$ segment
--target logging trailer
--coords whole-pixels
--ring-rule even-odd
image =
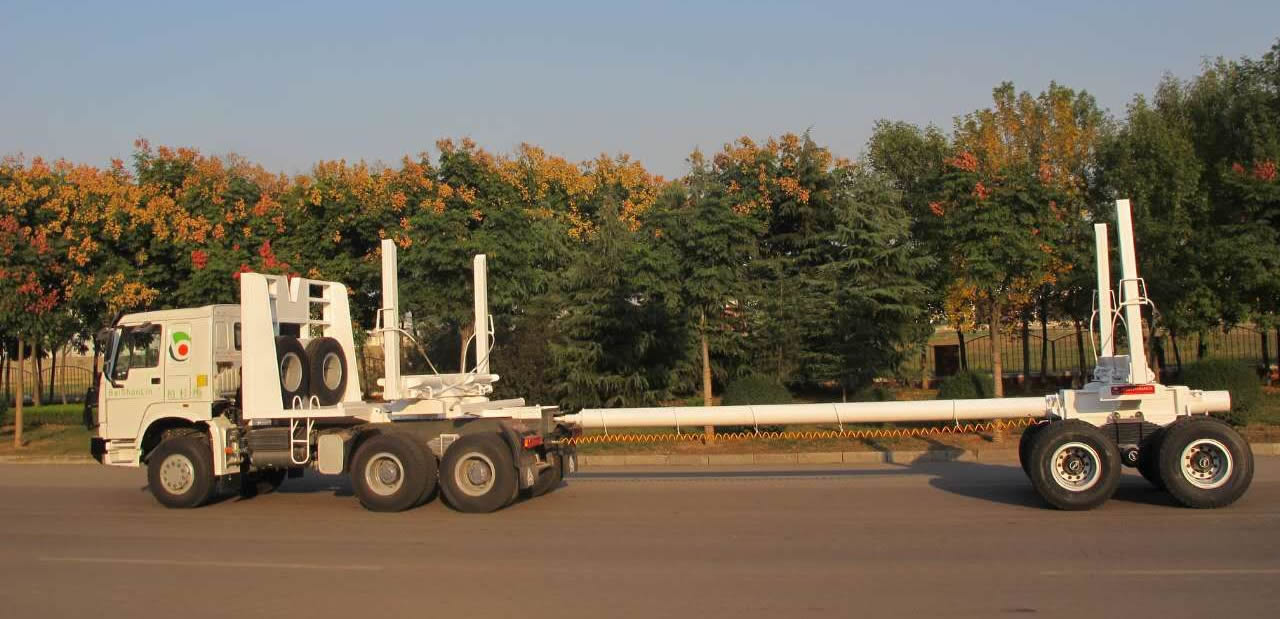
[[[85,423],[94,431],[90,450],[102,464],[147,467],[149,489],[167,507],[196,507],[209,501],[223,484],[237,484],[242,491],[269,490],[309,468],[326,475],[348,474],[359,502],[373,511],[401,511],[426,502],[439,491],[453,508],[466,512],[491,512],[524,495],[531,498],[552,490],[578,466],[573,440],[585,429],[722,425],[819,424],[1035,419],[1020,438],[1019,458],[1036,491],[1052,506],[1070,510],[1095,508],[1113,496],[1123,466],[1135,467],[1149,481],[1189,507],[1224,507],[1245,494],[1253,476],[1253,456],[1247,441],[1229,425],[1208,414],[1231,409],[1230,393],[1158,384],[1145,359],[1142,308],[1151,304],[1137,269],[1129,201],[1116,201],[1121,269],[1118,300],[1112,292],[1107,225],[1095,224],[1098,287],[1094,317],[1098,328],[1096,367],[1087,385],[1044,396],[991,399],[742,406],[586,409],[570,414],[517,399],[490,400],[497,375],[490,373],[492,322],[488,311],[485,255],[474,259],[474,368],[454,374],[402,375],[396,245],[382,241],[382,303],[374,330],[382,335],[385,370],[380,401],[362,400],[346,286],[336,282],[251,273],[240,275],[240,304],[128,314],[100,334],[98,349],[106,356],[103,368],[86,398]],[[1116,355],[1118,326],[1127,334],[1128,354]]]

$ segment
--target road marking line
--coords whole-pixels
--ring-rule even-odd
[[[148,559],[77,557],[40,557],[40,561],[100,564],[121,564],[167,566],[237,568],[286,569],[352,571],[380,571],[384,567],[375,565],[333,565],[298,563],[231,562],[217,561],[186,561],[159,559]]]
[[[1092,575],[1115,576],[1188,576],[1211,575],[1261,575],[1280,574],[1280,568],[1224,568],[1220,569],[1153,569],[1143,570],[1139,569],[1131,570],[1064,570],[1042,571],[1041,576],[1069,576]]]

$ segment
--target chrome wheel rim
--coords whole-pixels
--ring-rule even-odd
[[[1219,488],[1229,480],[1233,473],[1234,463],[1228,448],[1218,440],[1204,438],[1193,441],[1182,451],[1180,459],[1183,477],[1195,487],[1207,490]]]
[[[386,452],[380,452],[371,457],[365,467],[365,475],[366,485],[376,494],[383,496],[389,496],[398,491],[404,485],[404,467],[400,459],[393,454]]]
[[[483,453],[471,452],[460,459],[455,467],[454,474],[457,485],[462,492],[470,496],[477,497],[484,495],[491,491],[496,481],[496,467],[491,459]]]
[[[1096,485],[1101,477],[1101,459],[1097,451],[1091,446],[1082,442],[1071,442],[1058,447],[1053,454],[1050,465],[1054,480],[1060,487],[1075,492],[1082,492]]]
[[[160,481],[166,491],[175,495],[180,495],[189,491],[194,484],[195,478],[195,467],[191,460],[183,454],[171,454],[165,458],[160,467]]]

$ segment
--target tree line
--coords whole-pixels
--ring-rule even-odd
[[[641,405],[712,389],[739,376],[757,375],[797,387],[825,385],[856,392],[880,376],[905,378],[904,361],[920,354],[935,325],[991,329],[997,376],[999,339],[1012,325],[1064,321],[1088,326],[1092,288],[1092,222],[1110,221],[1113,198],[1133,198],[1142,274],[1159,312],[1153,328],[1176,335],[1247,322],[1274,328],[1280,291],[1280,180],[1280,50],[1280,43],[1259,58],[1213,59],[1193,78],[1163,77],[1152,96],[1135,96],[1121,119],[1102,111],[1089,93],[1055,83],[1036,95],[1004,83],[995,88],[990,106],[958,116],[950,131],[891,120],[879,121],[859,161],[841,158],[803,132],[758,141],[743,137],[712,153],[693,152],[683,177],[665,180],[624,154],[575,163],[527,144],[508,154],[490,153],[469,140],[438,142],[436,155],[420,154],[391,165],[327,161],[290,178],[235,156],[220,157],[138,141],[131,162],[113,161],[105,167],[11,156],[0,162],[0,324],[5,354],[43,356],[106,326],[119,312],[236,302],[238,274],[250,270],[344,281],[351,289],[356,323],[369,329],[379,302],[378,241],[393,238],[401,252],[401,296],[421,351],[436,361],[460,359],[470,328],[470,256],[488,253],[501,391],[567,407]]]

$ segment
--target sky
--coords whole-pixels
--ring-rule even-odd
[[[1008,79],[1020,90],[1040,92],[1051,80],[1092,94],[1117,117],[1136,93],[1151,93],[1162,74],[1193,77],[1206,57],[1262,56],[1280,36],[1280,2],[1161,1],[1157,2],[983,2],[882,1],[873,3],[797,1],[463,2],[65,2],[0,0],[0,155],[58,158],[99,165],[130,156],[136,138],[217,155],[237,153],[273,171],[306,173],[316,161],[336,159],[397,162],[402,156],[434,151],[436,139],[470,137],[490,151],[511,152],[524,141],[576,161],[626,152],[660,175],[679,176],[695,147],[710,153],[742,134],[757,138],[807,130],[839,155],[857,158],[878,118],[951,127],[953,118],[989,104],[992,88]]]

